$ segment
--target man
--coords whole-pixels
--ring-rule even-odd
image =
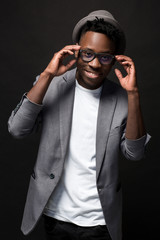
[[[102,10],[91,13],[76,24],[73,33],[73,42],[76,44],[67,46],[55,54],[46,69],[41,73],[33,87],[28,93],[24,95],[20,103],[13,112],[9,120],[9,130],[12,135],[18,138],[23,137],[33,132],[41,122],[42,130],[38,156],[31,178],[22,224],[22,230],[25,235],[32,231],[39,219],[43,214],[46,234],[46,239],[99,239],[118,240],[122,239],[121,228],[121,187],[118,168],[118,158],[120,149],[127,159],[138,160],[143,157],[146,144],[148,140],[144,126],[141,113],[135,66],[131,58],[122,55],[125,49],[125,36],[119,24],[109,12]],[[119,70],[115,68],[115,73],[119,80],[120,86],[106,79],[115,61],[119,62],[124,68],[127,74],[124,78]],[[63,61],[67,56],[75,54],[76,59],[64,66]],[[68,71],[76,61],[78,68]]]

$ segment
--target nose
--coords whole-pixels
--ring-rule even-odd
[[[88,63],[90,67],[95,68],[100,68],[101,67],[101,63],[99,61],[97,57],[95,57],[92,61]]]

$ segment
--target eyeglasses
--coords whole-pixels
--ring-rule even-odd
[[[97,57],[99,61],[102,65],[107,65],[111,63],[115,57],[113,57],[115,56],[107,53],[95,53],[94,51],[87,49],[80,49],[79,52],[79,54],[81,58],[84,62],[90,62]]]

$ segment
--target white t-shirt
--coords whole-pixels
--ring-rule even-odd
[[[96,138],[97,120],[100,96],[102,87],[94,90],[88,90],[79,85],[76,80],[76,85],[75,94],[70,141],[67,158],[65,160],[64,169],[63,174],[58,185],[50,198],[45,210],[45,214],[60,220],[74,223],[80,226],[88,226],[105,225],[104,217],[96,185]]]

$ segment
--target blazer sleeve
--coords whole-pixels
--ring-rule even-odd
[[[151,137],[149,134],[147,134],[140,138],[135,140],[131,140],[126,138],[124,133],[122,137],[121,144],[121,150],[123,154],[127,159],[132,160],[138,160],[142,159],[145,155],[145,152],[146,146],[149,141]]]
[[[43,105],[36,104],[32,102],[27,98],[26,94],[24,94],[20,102],[12,112],[10,118],[9,116],[8,125],[8,129],[11,135],[16,138],[22,138],[30,134],[36,130],[41,121],[41,114],[40,114],[43,107]]]

